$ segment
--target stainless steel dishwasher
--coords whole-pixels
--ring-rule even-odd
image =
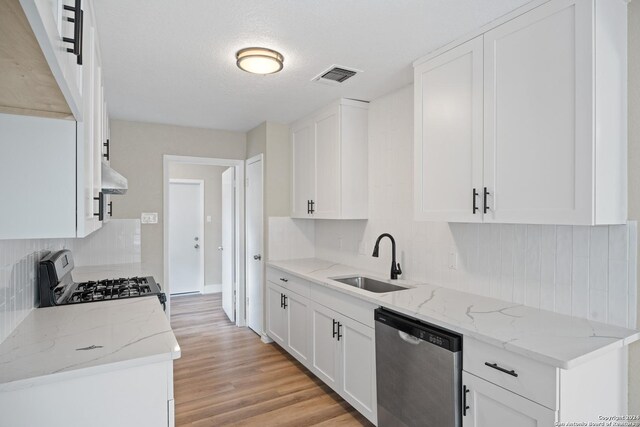
[[[462,336],[424,322],[419,321],[379,307],[375,312],[376,363],[378,423],[378,427],[408,427],[412,426],[429,427],[461,427],[461,390]]]

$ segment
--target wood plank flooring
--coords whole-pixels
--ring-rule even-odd
[[[247,328],[238,328],[228,320],[221,307],[220,294],[172,297],[171,304],[173,329],[182,350],[182,357],[174,362],[174,388],[176,408],[176,423],[177,427],[190,426],[371,426],[373,425],[292,357],[275,344],[263,344],[257,334]]]

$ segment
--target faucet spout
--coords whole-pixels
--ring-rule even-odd
[[[392,262],[390,276],[391,280],[398,280],[398,275],[403,274],[399,263],[396,262],[396,245],[395,240],[391,234],[387,233],[383,233],[377,238],[372,255],[374,257],[379,257],[379,246],[380,242],[384,237],[388,237],[390,239],[392,246]]]

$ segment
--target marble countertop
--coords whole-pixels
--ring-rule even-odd
[[[16,390],[38,384],[147,364],[180,358],[181,351],[165,314],[157,299],[144,297],[34,309],[9,337],[0,344],[0,391]]]
[[[433,285],[399,280],[392,282],[411,289],[381,294],[376,294],[343,284],[331,279],[342,276],[359,275],[381,279],[380,275],[356,268],[317,259],[300,259],[268,262],[268,265],[309,281],[445,328],[559,368],[569,369],[614,349],[620,348],[640,339],[639,331],[619,327],[533,308],[522,305]]]

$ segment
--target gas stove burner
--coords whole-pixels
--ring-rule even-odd
[[[60,305],[112,300],[127,298],[150,296],[156,296],[164,307],[166,298],[152,276],[94,280],[77,283],[72,280],[71,273],[74,265],[71,253],[67,249],[46,256],[40,261],[39,272],[40,306],[44,307]]]

